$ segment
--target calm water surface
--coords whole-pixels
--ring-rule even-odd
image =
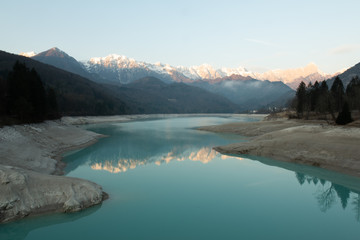
[[[211,147],[247,140],[239,136],[204,132],[193,129],[196,127],[238,121],[254,121],[254,119],[241,117],[186,117],[86,126],[91,130],[108,136],[88,148],[69,154],[64,158],[67,163],[67,175],[91,180],[101,185],[110,196],[103,204],[78,213],[68,214],[55,214],[43,217],[32,218],[0,226],[0,239],[142,239],[360,239],[360,183],[359,179],[311,167],[274,161],[270,159],[247,156],[226,156],[215,152]]]

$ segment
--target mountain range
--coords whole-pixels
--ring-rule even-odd
[[[53,48],[39,54],[23,54],[39,61],[79,75],[101,84],[122,86],[124,88],[130,89],[127,85],[139,79],[150,77],[157,78],[168,84],[178,83],[182,83],[192,87],[201,88],[209,93],[219,96],[219,95],[231,102],[238,105],[237,110],[242,112],[251,110],[264,109],[271,107],[284,107],[290,98],[294,97],[294,91],[289,87],[280,81],[273,82],[266,80],[261,80],[255,79],[250,76],[242,76],[251,73],[244,68],[232,69],[224,69],[217,70],[206,64],[201,66],[188,68],[184,67],[173,67],[167,64],[151,64],[134,60],[123,56],[113,54],[103,58],[92,58],[88,61],[79,62],[64,52],[57,48]],[[130,96],[122,91],[123,95]]]
[[[202,89],[181,83],[176,83],[168,84],[156,78],[145,78],[137,80],[127,85],[115,85],[107,83],[98,83],[83,77],[76,73],[67,71],[54,66],[56,64],[62,63],[62,67],[67,66],[69,70],[75,71],[71,63],[77,66],[77,62],[67,60],[72,59],[56,50],[51,53],[39,55],[46,57],[39,60],[44,61],[49,55],[53,65],[35,60],[31,58],[0,51],[0,87],[6,86],[6,80],[16,61],[23,63],[29,68],[35,70],[39,75],[45,87],[54,89],[58,103],[61,115],[105,115],[128,114],[161,113],[231,113],[239,112],[239,106],[233,103],[225,98]],[[3,117],[4,103],[6,106],[6,96],[4,91],[0,91],[0,117]]]
[[[71,72],[76,72],[80,75],[85,76],[93,80],[125,84],[150,75],[169,82],[180,82],[189,83],[197,81],[219,82],[224,78],[232,77],[239,79],[242,77],[246,79],[254,79],[263,81],[268,80],[272,82],[280,81],[286,84],[293,89],[296,89],[299,83],[303,80],[306,84],[309,82],[322,81],[333,77],[346,71],[342,70],[334,74],[328,74],[321,71],[314,63],[310,63],[304,67],[299,68],[280,70],[282,69],[272,70],[262,73],[258,73],[250,71],[243,67],[233,68],[224,68],[216,69],[212,66],[208,64],[203,64],[199,66],[186,67],[182,66],[172,66],[168,64],[156,63],[148,63],[140,61],[121,55],[115,54],[111,54],[105,57],[94,57],[85,61],[77,62],[76,60],[57,48],[53,48],[39,54],[32,52],[20,54],[58,67]],[[74,63],[71,68],[65,61]],[[62,57],[62,62],[56,57]]]
[[[109,81],[118,81],[122,83],[127,83],[133,81],[133,78],[143,77],[150,74],[168,81],[172,81],[190,83],[195,81],[204,80],[211,82],[217,81],[221,81],[222,78],[226,78],[234,75],[239,77],[246,77],[249,79],[263,80],[268,80],[272,82],[280,81],[286,84],[291,88],[296,89],[300,82],[304,81],[305,83],[326,80],[342,72],[335,73],[333,75],[322,72],[313,62],[302,68],[281,70],[273,70],[261,73],[252,72],[243,67],[233,68],[224,68],[216,69],[209,64],[205,64],[198,66],[189,67],[179,66],[175,67],[168,64],[156,63],[155,64],[138,61],[128,57],[115,54],[112,54],[105,57],[98,57],[82,62],[85,67],[89,72],[98,74],[103,76]]]
[[[323,73],[313,62],[302,68],[282,70],[274,70],[263,73],[254,73],[242,67],[236,68],[226,68],[216,69],[210,65],[206,64],[190,67],[179,66],[175,67],[168,64],[156,63],[147,63],[116,54],[112,54],[105,57],[95,57],[81,63],[56,47],[38,54],[32,52],[20,54],[44,63],[48,64],[83,77],[104,86],[116,97],[126,103],[133,113],[158,113],[203,112],[204,108],[208,112],[245,112],[251,110],[266,109],[276,107],[284,107],[295,94],[294,90],[301,81],[308,82],[322,81],[326,79],[331,79],[339,73],[332,75]],[[207,109],[201,104],[185,110],[184,106],[189,103],[183,98],[193,99],[195,103],[201,103],[200,99],[196,95],[202,96],[207,102],[212,104],[213,109]],[[354,75],[358,71],[351,68],[344,72],[340,76]],[[191,93],[186,97],[186,92]],[[214,98],[217,101],[209,101]]]

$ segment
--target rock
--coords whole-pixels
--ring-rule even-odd
[[[65,124],[59,121],[49,121],[44,123],[36,124],[8,126],[0,129],[0,223],[19,219],[31,215],[36,215],[49,212],[72,212],[101,203],[108,196],[102,190],[101,186],[86,180],[61,176],[55,176],[49,174],[61,174],[65,164],[60,161],[60,154],[68,150],[83,147],[95,142],[101,135],[73,126]]]
[[[0,185],[0,222],[7,222],[31,215],[36,215],[47,212],[69,212],[78,211],[85,208],[102,202],[104,194],[102,190],[101,186],[86,180],[61,176],[53,176],[19,168],[0,165],[0,182],[7,182]]]

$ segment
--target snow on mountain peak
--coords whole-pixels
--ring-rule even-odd
[[[108,56],[104,57],[95,57],[91,58],[88,62],[89,64],[102,65],[103,65],[109,68],[113,67],[122,68],[130,68],[139,67],[139,65],[135,59],[129,58],[125,56],[116,54],[109,54]]]
[[[224,67],[219,70],[224,73],[223,74],[223,75],[227,76],[236,75],[247,76],[251,76],[254,74],[246,69],[246,68],[240,66],[237,68],[226,68]]]
[[[300,68],[289,69],[281,70],[283,69],[271,70],[262,74],[256,74],[257,78],[262,80],[277,81],[281,81],[285,83],[290,83],[297,79],[302,78],[306,78],[306,77],[314,74],[318,74],[321,76],[326,76],[328,75],[324,73],[318,69],[317,65],[313,63],[310,63],[304,67]]]
[[[319,81],[331,76],[320,71],[316,64],[312,62],[301,68],[271,70],[264,73],[260,73],[252,72],[243,67],[240,66],[236,68],[225,68],[216,69],[211,65],[206,63],[198,66],[184,67],[186,66],[173,66],[159,62],[151,63],[142,62],[122,55],[115,54],[111,54],[105,57],[92,58],[85,64],[88,68],[92,66],[95,67],[103,67],[112,69],[114,72],[119,71],[122,69],[133,69],[138,68],[149,72],[153,72],[174,80],[175,81],[190,82],[198,80],[212,80],[236,75],[244,77],[249,77],[260,80],[281,81],[293,88],[297,86],[299,81],[309,82],[310,81]]]
[[[29,52],[21,52],[19,55],[31,58],[32,57],[36,55],[37,54],[33,51]]]
[[[105,57],[93,57],[86,63],[83,64],[89,68],[92,65],[103,66],[107,68],[119,69],[134,68],[142,68],[149,71],[153,71],[159,74],[165,74],[170,76],[176,78],[182,75],[182,80],[187,79],[187,81],[193,81],[203,79],[212,79],[221,78],[226,76],[237,75],[243,75],[250,76],[254,75],[243,67],[233,68],[235,69],[227,68],[215,69],[212,65],[205,63],[201,65],[197,66],[188,67],[180,66],[175,67],[168,64],[164,64],[160,62],[153,63],[149,63],[138,61],[134,59],[121,55],[115,54],[111,54]]]

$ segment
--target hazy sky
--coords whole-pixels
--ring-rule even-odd
[[[159,62],[186,66],[199,65],[205,62],[217,67],[232,67],[243,66],[252,70],[301,67],[311,62],[316,63],[323,72],[332,73],[346,67],[351,67],[360,61],[360,33],[359,29],[360,19],[360,0],[341,0],[337,1],[325,0],[297,0],[277,1],[265,0],[233,1],[227,0],[211,1],[185,0],[113,1],[99,0],[95,1],[65,0],[52,1],[48,0],[9,0],[1,2],[0,27],[0,49],[14,53],[30,51],[40,52],[56,46],[79,60],[105,56],[111,53],[115,53],[151,63]]]

